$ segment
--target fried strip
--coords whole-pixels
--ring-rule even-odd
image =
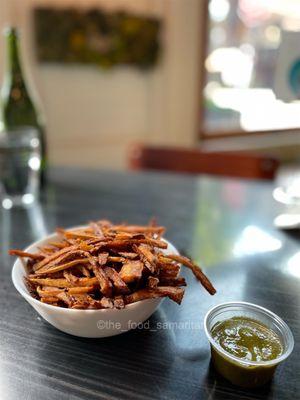
[[[149,276],[148,279],[147,286],[152,289],[157,287],[160,281],[157,277]]]
[[[129,295],[125,296],[125,300],[126,304],[128,304],[147,299],[163,297],[167,296],[168,297],[177,303],[180,304],[182,300],[184,294],[184,290],[182,288],[176,287],[172,287],[166,286],[168,287],[158,287],[154,289],[142,289],[135,292]]]
[[[62,301],[69,307],[71,308],[75,302],[75,298],[72,296],[71,296],[63,291],[61,293],[57,294],[57,298]]]
[[[113,301],[109,298],[106,297],[102,297],[100,301],[99,302],[99,303],[102,309],[103,308],[113,308],[114,304],[113,306]]]
[[[123,265],[119,273],[120,276],[122,280],[126,283],[130,283],[141,279],[143,270],[143,264],[142,262],[137,260],[138,261],[130,261],[124,264]]]
[[[115,308],[119,309],[123,309],[125,306],[124,298],[121,296],[116,296],[113,301],[113,304]]]
[[[192,271],[195,276],[201,283],[208,292],[212,295],[216,294],[216,290],[210,281],[202,271],[200,267],[192,262],[191,260],[186,257],[178,255],[165,255],[165,258],[167,258],[175,261],[181,263]]]
[[[15,249],[11,249],[13,250],[9,250],[9,254],[13,256],[15,256],[23,258],[30,258],[34,260],[41,260],[45,258],[43,255],[39,254],[35,254]]]
[[[78,248],[75,246],[68,246],[51,255],[50,256],[45,258],[40,262],[38,263],[33,267],[34,271],[36,271],[40,269],[44,266],[52,261],[57,259],[58,258],[62,255],[73,250],[75,250]]]
[[[117,293],[124,294],[128,294],[130,291],[128,287],[124,281],[120,276],[116,270],[110,267],[107,267],[104,269],[105,273],[112,283]]]
[[[72,295],[75,301],[72,307],[72,308],[77,309],[84,309],[91,308],[95,309],[100,308],[100,305],[94,304],[95,300],[88,294],[79,294],[75,295]]]
[[[90,225],[93,231],[97,236],[98,237],[103,238],[105,237],[103,233],[102,229],[97,223],[93,222],[91,222]]]
[[[45,247],[38,247],[38,248],[40,252],[40,254],[46,255],[45,256],[45,257],[54,253],[52,252],[55,252],[55,248],[47,246],[43,246]]]
[[[37,291],[40,297],[52,297],[64,292],[70,295],[81,294],[89,293],[93,291],[94,287],[92,286],[90,287],[72,287],[68,289],[63,289],[52,287],[46,287],[42,289],[41,290],[39,286],[37,289]]]
[[[78,299],[74,305],[73,304],[72,308],[83,309],[87,308],[90,309],[96,309],[113,308],[114,306],[112,299],[105,297],[104,297],[100,300],[95,300],[91,298],[91,297],[87,295],[86,297],[82,299]],[[77,298],[79,296],[76,296],[76,300]]]
[[[126,259],[135,259],[137,258],[137,254],[133,252],[119,252],[120,255]]]
[[[141,259],[152,274],[155,273],[156,269],[156,256],[152,253],[151,248],[149,245],[143,244],[138,245],[140,246],[134,245],[133,244],[133,248],[140,257]]]
[[[161,282],[162,286],[186,286],[186,283],[185,278],[181,277],[173,278],[169,278],[161,277],[160,280],[160,284]]]
[[[50,304],[55,303],[57,303],[58,299],[57,297],[52,296],[52,297],[50,296],[48,297],[44,297],[40,299],[41,302]]]
[[[163,249],[167,249],[168,245],[165,241],[163,241],[158,239],[146,238],[144,239],[140,239],[134,240],[133,238],[132,242],[138,243],[142,243],[154,246],[155,247]]]
[[[121,240],[128,241],[126,240],[135,239],[141,239],[145,238],[145,236],[140,234],[132,233],[120,232],[122,233],[116,233],[115,235],[115,239],[116,241]]]
[[[38,294],[41,298],[44,297],[51,297],[55,296],[60,293],[64,291],[63,290],[56,287],[45,287],[45,285],[42,289],[39,285],[36,290]]]
[[[120,232],[139,233],[156,233],[160,235],[164,233],[165,232],[165,228],[160,226],[150,226],[130,225],[115,225],[110,228],[110,229],[114,231]]]
[[[103,246],[107,248],[117,248],[121,247],[131,246],[134,244],[142,244],[142,243],[151,245],[155,247],[165,249],[168,247],[167,243],[161,240],[154,239],[150,238],[145,238],[141,239],[136,239],[120,240],[110,241],[112,242],[103,243]]]
[[[107,278],[105,273],[102,268],[100,268],[97,266],[93,266],[92,269],[98,281],[100,286],[100,290],[103,294],[104,296],[111,297],[112,295],[112,285],[108,278]]]
[[[38,296],[36,290],[36,284],[33,283],[29,281],[28,277],[24,277],[24,281],[25,285],[27,288],[29,292],[33,298],[38,298]]]
[[[158,265],[160,270],[159,271],[160,278],[161,277],[176,278],[178,275],[180,271],[180,265],[172,263],[160,263],[159,261]]]
[[[109,262],[117,262],[122,263],[120,262],[125,262],[126,259],[123,257],[113,256],[109,256],[107,260]]]
[[[98,254],[98,262],[100,266],[104,266],[107,263],[109,254],[107,253],[102,253]]]
[[[59,242],[53,241],[48,243],[50,244],[48,245],[54,246],[52,247],[60,248],[60,249],[64,248],[68,246],[68,243],[64,241],[63,242]]]
[[[108,253],[100,253],[98,256],[98,263],[96,258],[92,256],[87,253],[87,256],[90,263],[92,267],[92,270],[99,283],[100,287],[100,290],[104,296],[111,297],[112,293],[112,285],[108,278],[106,276],[105,272],[104,272],[102,267],[106,262],[108,257]]]
[[[53,273],[67,269],[79,264],[87,264],[89,263],[89,259],[87,258],[83,259],[76,259],[61,265],[56,266],[52,268],[45,270],[41,270],[34,273],[37,275],[51,274]]]
[[[63,254],[55,260],[53,260],[49,263],[41,268],[38,269],[39,272],[46,272],[51,269],[55,266],[64,262],[68,261],[69,258],[74,258],[74,256],[80,256],[83,254],[82,250],[76,249],[78,250],[72,250]]]
[[[111,229],[109,228],[113,226],[113,225],[109,220],[103,219],[96,222],[96,224],[98,224],[101,228],[101,229],[105,228],[107,229]]]
[[[74,231],[69,231],[62,229],[57,229],[57,233],[58,232],[64,235],[64,237],[72,239],[72,238],[85,239],[97,239],[98,241],[99,237],[97,236],[92,234],[88,234]]]
[[[91,275],[88,269],[83,265],[79,265],[78,267],[77,265],[77,270],[78,268],[80,272],[81,271],[82,274],[86,277],[90,277]]]
[[[67,293],[72,294],[80,294],[89,293],[93,291],[94,290],[94,286],[90,286],[86,287],[72,287],[67,290]]]
[[[74,284],[66,279],[61,278],[61,279],[42,278],[38,278],[28,277],[27,280],[31,283],[38,285],[45,286],[61,288],[67,288],[74,287]],[[98,280],[95,276],[91,278],[79,278],[76,282],[76,286],[97,286],[98,284]]]
[[[64,278],[69,282],[74,285],[78,282],[79,278],[74,275],[68,270],[64,270],[63,273]]]

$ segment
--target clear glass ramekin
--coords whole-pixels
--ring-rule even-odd
[[[227,302],[214,307],[206,314],[204,321],[204,329],[211,346],[211,353],[213,364],[218,372],[234,384],[244,387],[256,387],[261,386],[267,382],[273,377],[276,367],[290,355],[294,346],[294,339],[291,331],[285,322],[275,314],[267,309],[257,305],[245,302]],[[219,344],[215,342],[211,335],[212,328],[217,323],[236,316],[251,318],[260,322],[275,332],[279,337],[283,347],[283,352],[278,358],[268,361],[251,361],[243,360],[225,351]]]

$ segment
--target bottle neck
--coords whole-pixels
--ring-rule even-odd
[[[19,85],[24,83],[22,69],[20,53],[19,38],[17,30],[14,28],[10,28],[5,32],[6,42],[6,68],[4,76],[4,80],[8,83],[12,84],[16,83]]]

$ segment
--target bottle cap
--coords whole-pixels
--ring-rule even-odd
[[[18,36],[18,28],[13,26],[8,26],[4,28],[3,33],[6,36]]]

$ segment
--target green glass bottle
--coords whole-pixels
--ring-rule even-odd
[[[6,42],[6,67],[3,84],[1,90],[1,99],[0,103],[1,117],[2,124],[4,129],[16,129],[24,126],[29,127],[33,127],[38,130],[41,146],[41,185],[44,185],[46,177],[46,167],[47,163],[46,156],[46,147],[44,123],[42,114],[32,96],[27,85],[22,68],[19,43],[19,36],[16,28],[11,27],[6,29],[4,33]]]

